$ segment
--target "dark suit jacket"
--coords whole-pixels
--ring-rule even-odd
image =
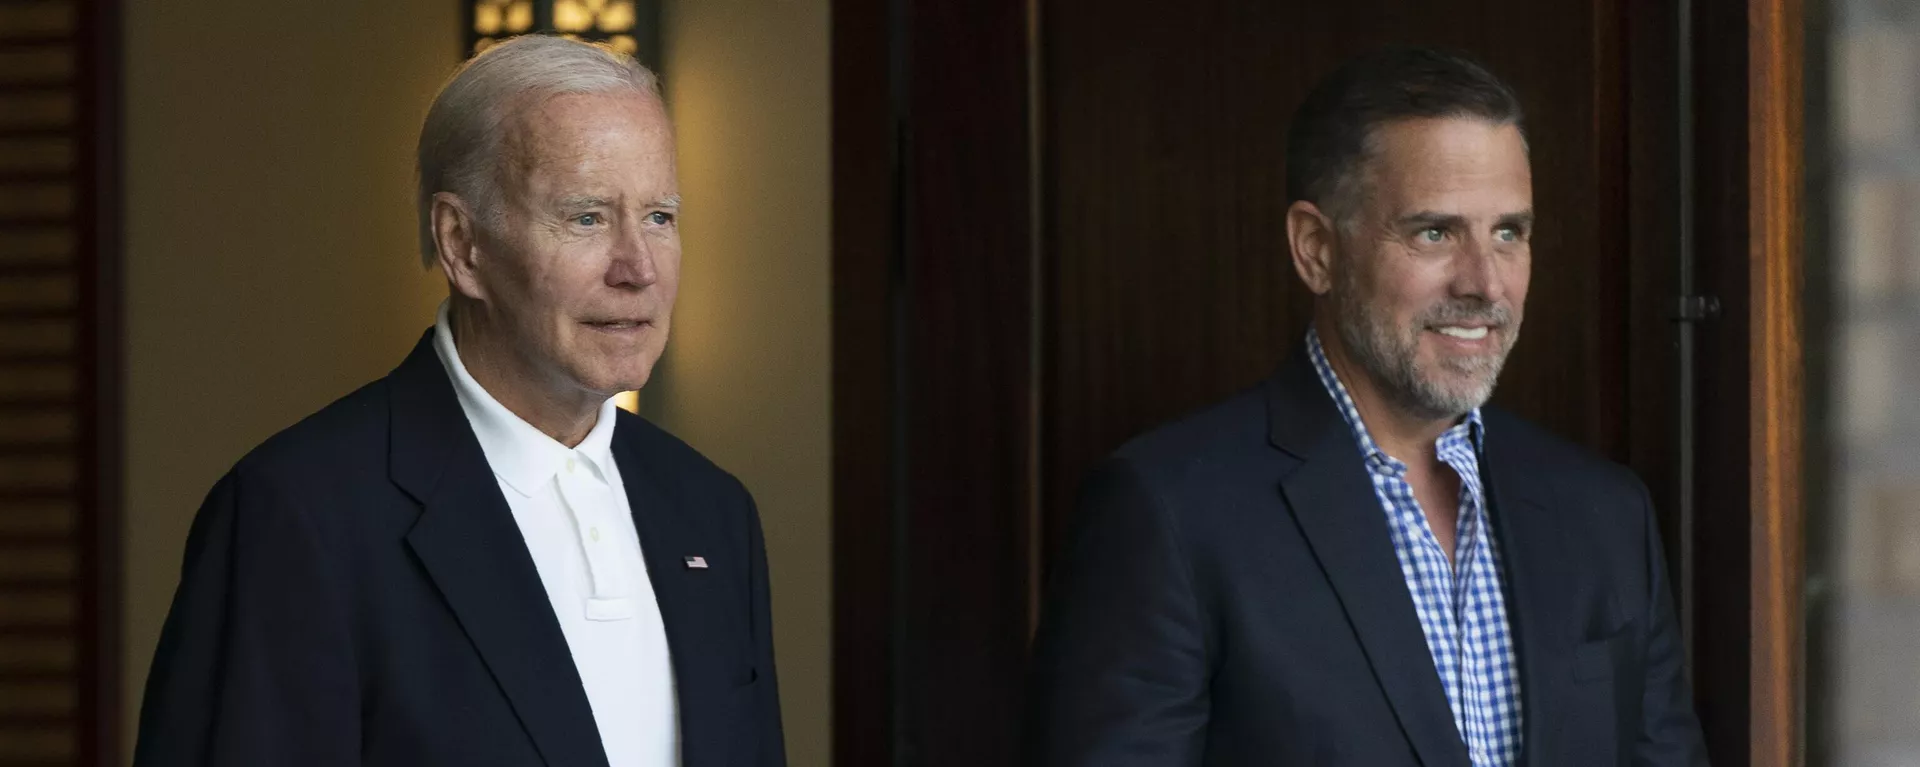
[[[1047,767],[1314,765],[1467,767],[1468,761],[1391,545],[1387,524],[1353,437],[1301,351],[1263,387],[1132,441],[1092,474],[1056,572],[1034,648],[1032,754]],[[1635,476],[1498,409],[1487,408],[1482,468],[1503,563],[1523,694],[1524,761],[1534,767],[1593,765],[1690,765],[1704,762],[1649,496]]]
[[[143,767],[220,765],[581,766],[608,764],[580,678],[524,541],[431,343],[431,331],[396,370],[274,437],[241,460],[212,490],[189,533],[183,575],[148,680],[135,761]],[[621,412],[612,441],[664,623],[676,679],[686,767],[776,766],[784,763],[770,627],[768,579],[758,514],[744,486],[686,445],[637,417]],[[688,569],[686,556],[704,556],[709,569]]]

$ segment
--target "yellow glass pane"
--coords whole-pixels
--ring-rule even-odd
[[[553,6],[553,24],[555,29],[565,32],[585,32],[593,26],[593,15],[579,0],[557,0]]]
[[[531,0],[516,0],[508,9],[505,16],[505,25],[508,32],[515,33],[523,33],[531,30],[533,23],[533,6]]]
[[[637,56],[637,41],[631,36],[622,34],[611,37],[606,43],[615,50],[627,56]]]
[[[629,32],[633,30],[636,22],[636,14],[633,0],[611,0],[605,9],[600,13],[598,26],[601,31],[609,33]]]
[[[503,10],[499,4],[492,2],[480,2],[475,8],[474,31],[479,34],[491,36],[499,32],[504,22]]]

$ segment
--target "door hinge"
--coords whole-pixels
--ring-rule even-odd
[[[1700,295],[1696,296],[1682,296],[1677,299],[1676,309],[1671,319],[1680,322],[1704,322],[1718,319],[1722,311],[1721,302],[1717,297],[1709,295]]]

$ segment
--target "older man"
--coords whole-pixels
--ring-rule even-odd
[[[680,257],[673,136],[652,74],[625,56],[555,37],[524,37],[497,46],[466,64],[439,94],[425,120],[419,151],[422,256],[445,272],[451,291],[434,326],[396,370],[276,436],[247,455],[214,487],[192,527],[182,580],[149,677],[136,756],[138,765],[609,765],[613,767],[783,765],[764,548],[753,500],[738,481],[665,432],[612,406],[613,394],[642,387],[666,343]]]
[[[1519,332],[1530,270],[1531,176],[1519,105],[1509,88],[1470,60],[1428,50],[1392,50],[1353,60],[1317,87],[1298,110],[1288,135],[1289,245],[1296,271],[1315,296],[1314,324],[1292,357],[1265,386],[1130,442],[1091,477],[1039,631],[1034,668],[1035,753],[1043,766],[1119,767],[1334,765],[1449,767],[1696,764],[1704,761],[1649,496],[1635,476],[1484,402]]]

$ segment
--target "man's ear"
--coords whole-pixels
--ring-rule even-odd
[[[485,295],[477,273],[482,254],[478,241],[478,222],[470,206],[458,196],[449,192],[439,192],[434,195],[431,203],[430,216],[438,263],[455,291],[469,298],[484,301]]]
[[[1333,282],[1330,267],[1338,242],[1335,222],[1313,202],[1298,199],[1288,207],[1286,215],[1288,241],[1294,266],[1301,279],[1315,296],[1325,295],[1332,290]]]

